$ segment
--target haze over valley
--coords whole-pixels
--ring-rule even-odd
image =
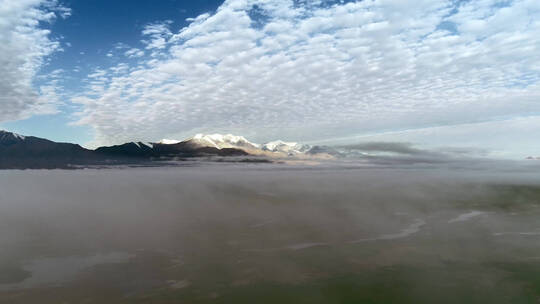
[[[540,244],[538,171],[496,169],[476,170],[413,167],[407,169],[292,166],[285,164],[252,164],[201,163],[177,167],[35,171],[0,171],[0,303],[57,303],[63,301],[78,303],[251,303],[255,299],[260,303],[355,303],[362,302],[385,303],[534,303],[540,298],[540,286],[537,279]]]

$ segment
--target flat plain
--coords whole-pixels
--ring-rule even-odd
[[[167,168],[0,171],[0,303],[433,303],[539,303],[540,297],[540,181],[537,174],[491,170],[481,171],[434,168],[422,169],[357,168],[273,165],[269,164],[215,164]]]

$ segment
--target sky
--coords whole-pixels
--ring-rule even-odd
[[[389,0],[340,1],[336,0],[230,0],[223,1],[139,0],[92,1],[41,0],[0,0],[0,128],[24,134],[77,143],[90,148],[132,141],[157,141],[163,138],[183,139],[197,133],[234,133],[257,143],[278,139],[315,144],[340,145],[361,142],[406,142],[428,147],[468,148],[485,156],[518,159],[540,154],[540,0],[413,1]]]

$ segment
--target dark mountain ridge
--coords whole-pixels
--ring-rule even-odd
[[[94,150],[86,149],[77,144],[56,142],[41,138],[30,136],[23,136],[12,132],[0,131],[0,169],[38,169],[69,168],[88,165],[99,165],[132,164],[148,162],[159,160],[174,160],[198,157],[218,156],[222,157],[235,156],[246,156],[250,154],[242,150],[231,148],[218,149],[211,147],[202,147],[184,142],[173,144],[163,144],[157,143],[147,144],[140,142],[133,142],[120,145],[105,147],[100,147]]]

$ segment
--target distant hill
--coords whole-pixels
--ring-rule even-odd
[[[195,145],[189,142],[182,142],[174,144],[169,144],[133,142],[109,147],[101,147],[94,150],[86,149],[76,144],[55,142],[41,138],[21,135],[5,131],[0,131],[0,169],[37,169],[70,168],[89,165],[102,165],[131,164],[161,160],[168,160],[212,156],[226,157],[231,156],[249,156],[244,150],[232,148],[220,148]]]
[[[72,164],[89,164],[98,162],[93,152],[76,144],[54,142],[49,140],[30,136],[24,136],[4,131],[0,131],[0,169],[23,168],[65,168]]]
[[[157,161],[180,160],[203,157],[208,158],[218,157],[217,161],[236,161],[265,162],[281,158],[329,158],[340,156],[340,153],[331,147],[321,146],[314,147],[294,142],[288,142],[277,140],[262,144],[253,143],[243,137],[230,134],[199,134],[184,140],[164,139],[156,143],[142,142],[130,142],[119,145],[100,147],[94,150],[86,149],[77,144],[56,142],[41,138],[30,136],[25,136],[5,131],[0,131],[0,169],[70,168],[95,165],[125,165],[146,163],[150,164]],[[232,159],[226,159],[230,157],[244,157],[244,160]]]

